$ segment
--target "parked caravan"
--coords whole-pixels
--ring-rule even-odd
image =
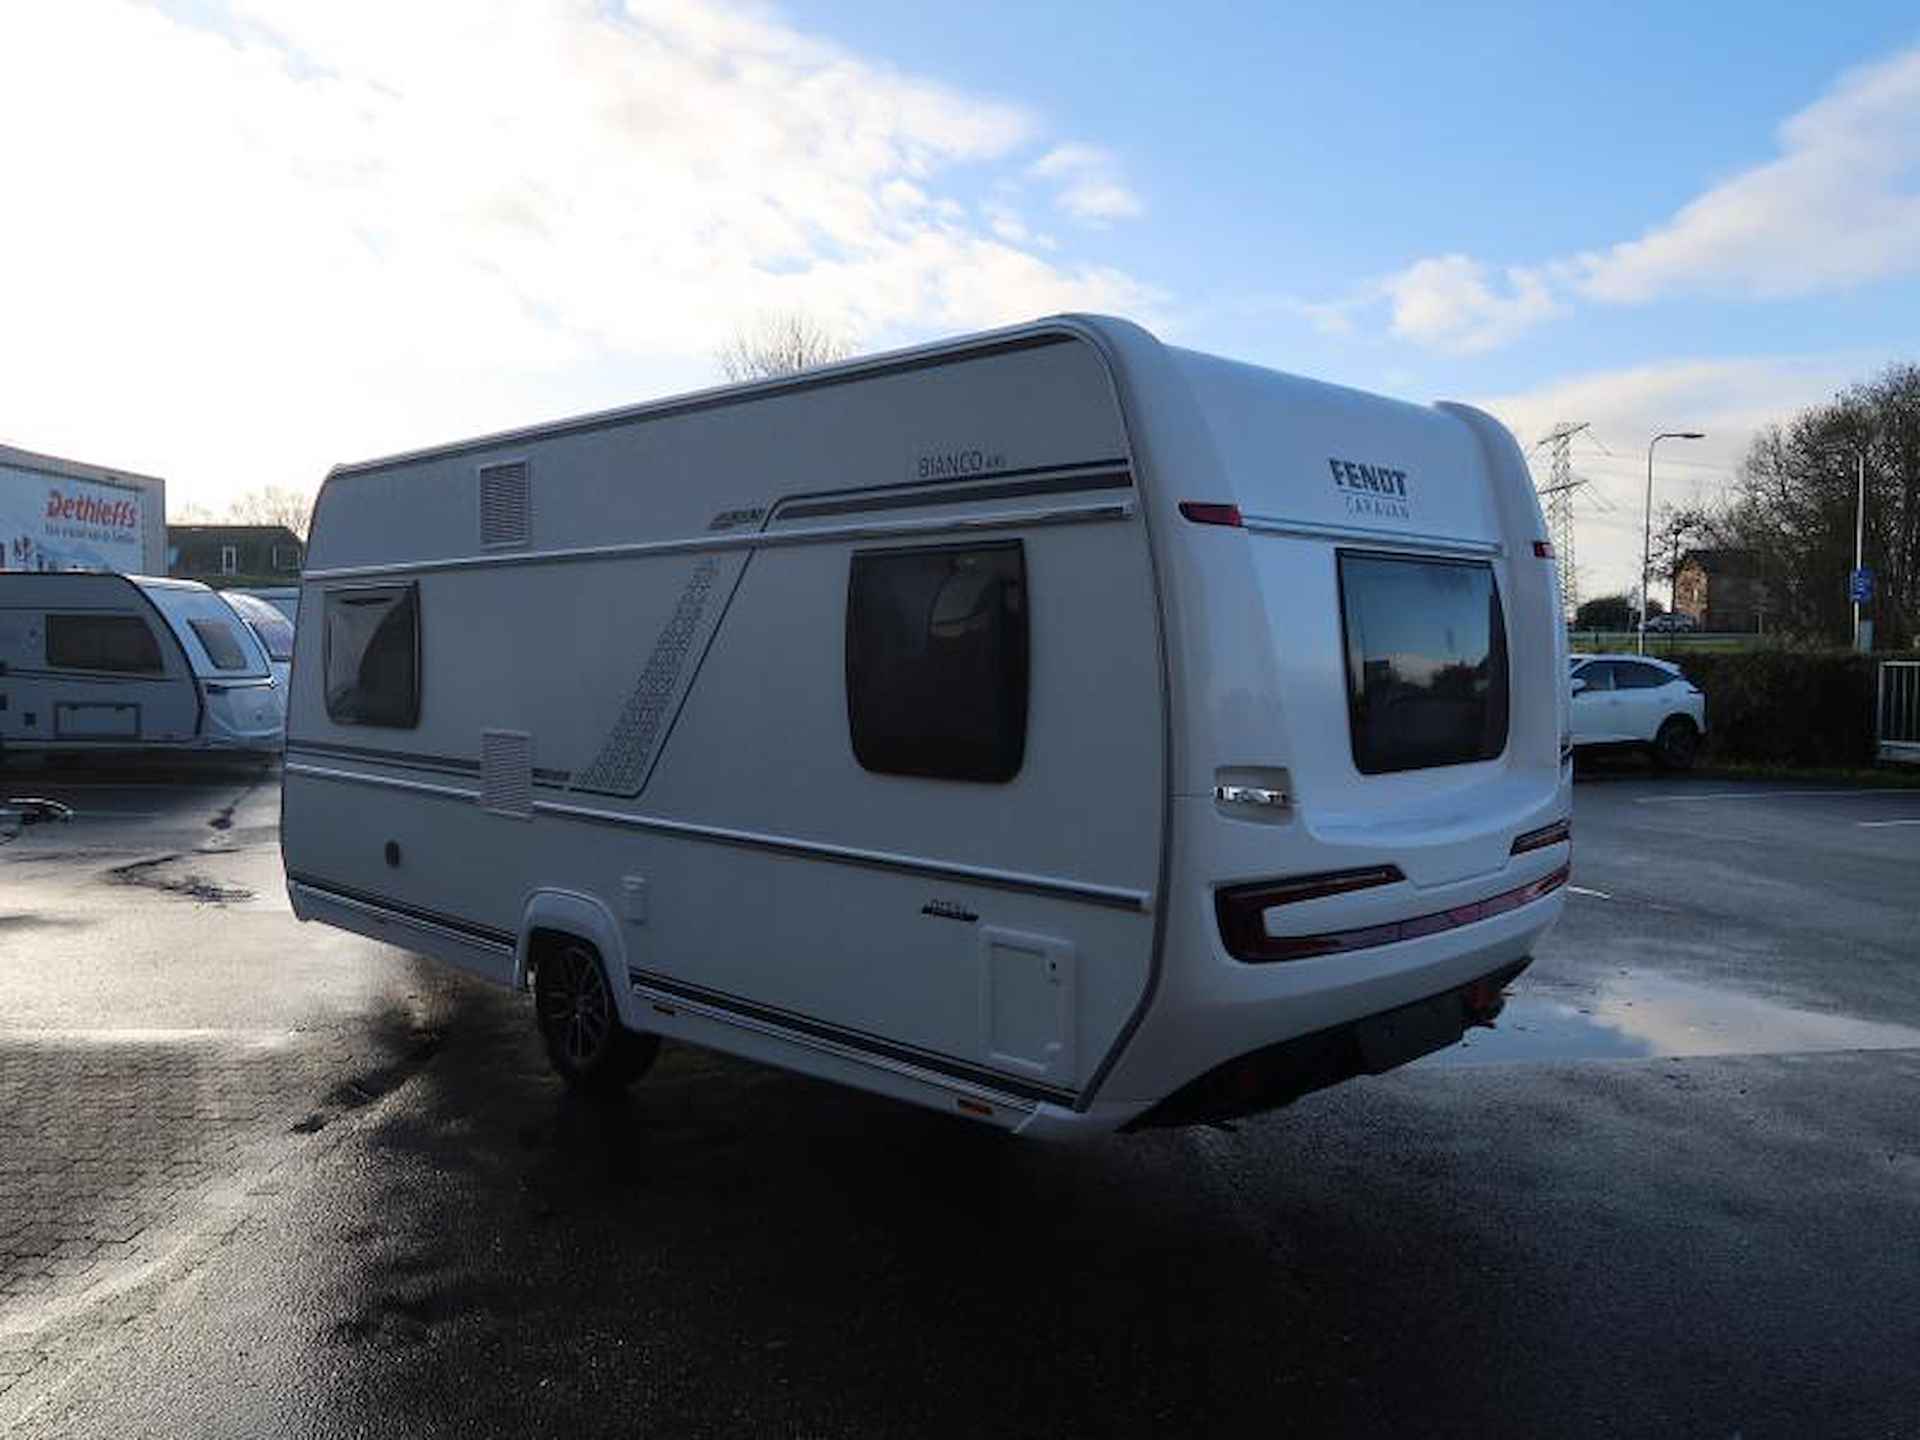
[[[1567,660],[1551,551],[1522,453],[1497,421],[1463,405],[1414,406],[1169,347],[1123,321],[1072,317],[333,470],[317,500],[303,585],[284,786],[283,851],[297,914],[415,949],[534,995],[533,1016],[560,1073],[579,1086],[618,1085],[647,1067],[661,1036],[707,1045],[1034,1135],[1184,1123],[1252,1112],[1434,1050],[1488,1019],[1561,908],[1570,859]]]
[[[215,593],[199,582],[101,573],[0,573],[0,751],[73,752],[148,748],[270,752],[279,748],[284,734],[285,697],[256,638]]]
[[[278,606],[252,593],[238,590],[217,591],[253,636],[267,657],[271,673],[284,693],[289,685],[295,633],[289,616]]]

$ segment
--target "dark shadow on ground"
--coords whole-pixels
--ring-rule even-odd
[[[1639,1066],[1360,1083],[1227,1134],[1159,1134],[1061,1149],[1007,1141],[956,1121],[687,1050],[671,1051],[629,1100],[597,1105],[572,1100],[547,1076],[520,1002],[468,988],[442,1019],[447,1041],[370,1136],[365,1189],[338,1213],[339,1270],[314,1323],[337,1411],[396,1434],[1159,1435],[1334,1432],[1389,1434],[1840,1433],[1916,1394],[1895,1354],[1920,1346],[1920,1319],[1901,1310],[1914,1260],[1880,1271],[1871,1257],[1920,1229],[1900,1204],[1914,1170],[1824,1192],[1810,1211],[1794,1184],[1883,1147],[1913,1157],[1913,1120],[1893,1099],[1868,1109],[1865,1136],[1824,1137],[1804,1106],[1762,1124],[1746,1091],[1696,1068]],[[1756,1060],[1711,1071],[1784,1096],[1796,1076]],[[1885,1063],[1911,1083],[1920,1067],[1898,1055],[1860,1063],[1863,1084]]]

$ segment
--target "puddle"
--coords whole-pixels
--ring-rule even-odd
[[[1475,1029],[1461,1043],[1416,1062],[1425,1065],[1463,1065],[1535,1061],[1616,1059],[1920,1048],[1920,1028],[1794,1008],[1743,994],[1686,983],[1656,973],[1639,972],[1605,981],[1591,997],[1565,1001],[1528,993],[1525,984],[1512,996],[1494,1030]]]

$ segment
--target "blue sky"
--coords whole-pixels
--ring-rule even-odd
[[[1706,443],[1662,449],[1662,493],[1686,501],[1726,485],[1755,428],[1915,352],[1920,326],[1920,22],[1911,5],[1543,7],[1152,5],[931,7],[825,0],[756,7],[644,0],[30,0],[0,10],[0,51],[15,57],[0,108],[10,188],[59,222],[0,228],[0,288],[11,339],[0,351],[0,440],[166,473],[178,498],[211,505],[255,483],[312,486],[330,462],[711,383],[717,345],[759,314],[801,308],[870,349],[1075,307],[1128,312],[1182,343],[1415,399],[1465,398],[1489,405],[1530,445],[1555,420],[1584,420],[1581,560],[1588,594],[1632,577],[1645,437],[1657,428],[1706,428]]]

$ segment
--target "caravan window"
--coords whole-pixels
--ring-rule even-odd
[[[1339,563],[1353,749],[1358,770],[1374,774],[1494,759],[1505,750],[1508,727],[1508,664],[1503,612],[1489,563],[1405,558],[1342,552]]]
[[[336,723],[410,728],[418,724],[419,702],[417,585],[409,584],[330,591],[325,595],[325,697],[328,716]]]
[[[242,671],[250,668],[248,659],[231,627],[219,620],[191,619],[188,623],[207,653],[209,659],[216,669],[227,671]]]
[[[1017,774],[1023,761],[1028,693],[1028,631],[1023,546],[1015,541],[988,545],[935,547],[855,553],[850,571],[845,660],[849,722],[855,757],[872,772],[1003,783]]]
[[[136,615],[97,614],[48,614],[45,623],[46,660],[49,666],[126,673],[161,673],[164,667],[157,639],[145,620]]]

